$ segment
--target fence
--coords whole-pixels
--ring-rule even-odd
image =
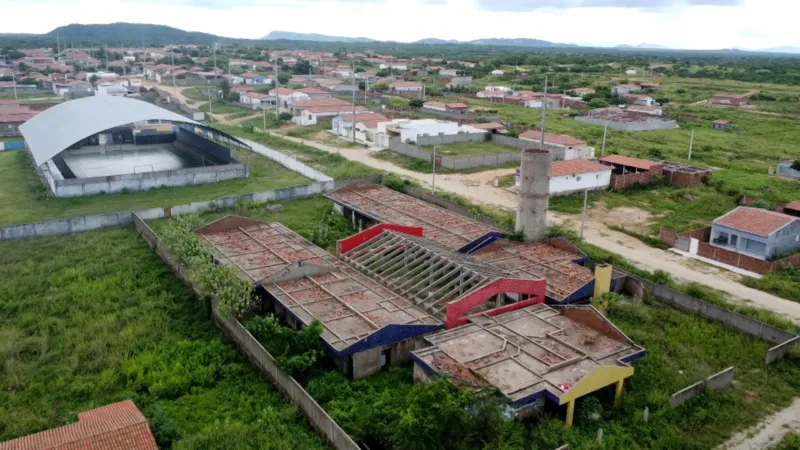
[[[332,181],[333,179],[327,175],[283,153],[276,151],[256,142],[247,139],[239,138],[244,142],[251,147],[252,150],[278,163],[287,168],[315,181]]]
[[[466,157],[455,157],[436,154],[436,165],[454,170],[460,170],[488,166],[494,166],[511,162],[519,162],[521,158],[520,150],[533,148],[539,146],[539,143],[488,133],[460,133],[455,135],[421,136],[417,138],[417,145],[403,143],[398,136],[389,139],[389,150],[409,157],[426,161],[433,161],[433,153],[422,149],[418,145],[426,146],[445,145],[462,142],[480,142],[489,141],[504,145],[509,146],[509,153],[505,153]],[[553,159],[563,159],[564,150],[562,147],[560,157],[553,153]]]
[[[772,271],[779,270],[790,265],[796,267],[800,265],[800,254],[795,254],[776,261],[767,261],[745,255],[726,249],[714,246],[709,243],[711,236],[711,226],[676,234],[674,229],[661,229],[659,239],[663,243],[685,251],[689,252],[691,247],[690,240],[694,239],[698,240],[697,255],[752,272],[762,274]]]
[[[734,366],[710,376],[705,380],[700,381],[685,388],[673,394],[670,398],[670,407],[675,408],[695,397],[704,393],[706,389],[716,391],[728,389],[732,385],[734,376]]]
[[[575,117],[576,121],[592,125],[607,126],[612,129],[632,132],[656,130],[667,129],[673,129],[677,128],[677,124],[676,120],[647,119],[643,121],[635,121],[625,122],[609,120],[599,118],[584,116]]]
[[[737,330],[765,341],[776,346],[768,350],[765,360],[766,366],[788,353],[793,345],[797,342],[798,336],[786,331],[701,300],[662,285],[627,274],[625,274],[627,278],[624,283],[627,290],[632,291],[640,290],[651,293],[657,301],[668,304],[679,309],[704,317],[710,320],[721,322]],[[636,283],[640,286],[630,286]]]
[[[115,226],[126,225],[131,223],[135,214],[147,220],[201,212],[232,207],[240,202],[251,202],[264,203],[274,201],[287,201],[305,198],[342,187],[353,182],[381,183],[381,175],[374,175],[362,177],[316,182],[310,184],[220,198],[208,201],[202,201],[162,208],[153,208],[136,211],[126,211],[107,214],[94,215],[12,225],[0,228],[0,241],[71,234]]]
[[[295,404],[302,410],[312,426],[330,442],[336,450],[359,450],[359,447],[303,388],[295,379],[279,368],[275,360],[264,348],[242,325],[234,316],[226,318],[220,315],[216,306],[216,302],[212,299],[212,315],[215,323],[234,343],[239,350],[277,387]],[[142,237],[184,284],[188,287],[200,298],[205,297],[192,282],[184,268],[175,262],[169,250],[160,243],[158,238],[153,231],[137,214],[133,212],[133,222],[137,231]]]
[[[633,173],[621,175],[612,173],[609,186],[611,190],[621,190],[638,184],[643,185],[652,184],[654,177],[654,172],[640,172],[638,173]]]

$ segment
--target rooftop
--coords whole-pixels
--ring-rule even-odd
[[[433,346],[412,352],[412,358],[426,371],[440,374],[474,387],[493,387],[516,406],[522,406],[543,394],[559,403],[579,383],[597,369],[604,366],[623,368],[626,376],[634,374],[628,363],[644,355],[644,349],[637,346],[592,306],[550,306],[538,304],[493,316],[485,314],[472,318],[470,324],[424,338]]]
[[[550,177],[557,177],[575,174],[610,171],[612,168],[606,165],[599,164],[592,161],[579,159],[575,160],[568,160],[552,161],[550,169]]]
[[[157,450],[155,440],[149,428],[147,421],[132,401],[127,400],[83,412],[78,414],[78,422],[0,443],[0,450],[60,450],[64,449],[107,450]]]
[[[567,135],[550,133],[545,133],[544,139],[546,143],[561,145],[583,145],[587,142]],[[519,135],[520,139],[524,139],[537,141],[541,141],[541,131],[535,130],[529,130]]]
[[[714,224],[720,225],[764,237],[768,236],[789,224],[799,219],[795,217],[780,213],[763,209],[741,206],[714,220]]]
[[[499,123],[492,122],[488,123],[481,123],[469,124],[468,126],[479,129],[486,130],[493,130],[495,129],[502,130],[506,129],[506,127]]]
[[[650,170],[655,166],[663,165],[660,162],[620,155],[609,155],[598,158],[598,161],[606,162],[611,164],[632,167],[642,170]]]
[[[399,87],[423,87],[422,83],[416,82],[407,82],[397,81],[391,84],[391,86],[396,88]]]
[[[270,223],[234,216],[227,216],[195,231],[211,249],[216,259],[222,264],[236,267],[241,278],[262,286],[295,317],[307,326],[314,320],[319,320],[323,327],[322,339],[337,352],[345,352],[361,340],[391,325],[407,326],[432,331],[443,324],[415,306],[412,302],[383,287],[369,277],[362,274],[279,223]]]
[[[794,201],[787,203],[784,207],[784,209],[790,209],[796,211],[800,211],[800,201]]]
[[[312,87],[308,87],[308,88],[299,89],[298,92],[301,92],[309,95],[313,95],[330,94],[329,92],[321,89]]]

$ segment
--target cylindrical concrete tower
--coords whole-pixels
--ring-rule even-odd
[[[516,220],[516,231],[522,230],[526,241],[532,241],[539,240],[545,237],[546,227],[546,213],[548,208],[551,156],[549,151],[540,149],[528,149],[522,151],[521,159],[519,197],[519,202]]]

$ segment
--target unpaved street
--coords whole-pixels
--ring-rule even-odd
[[[651,271],[660,269],[669,273],[678,281],[698,283],[724,292],[730,296],[732,301],[769,310],[800,324],[800,303],[789,301],[755,289],[749,288],[737,282],[739,275],[669,252],[650,247],[636,239],[610,229],[592,214],[588,214],[583,237],[589,242],[605,250],[620,254],[640,268]],[[436,175],[436,188],[460,195],[478,203],[497,206],[514,210],[517,206],[517,196],[490,184],[497,171],[498,176],[513,173],[515,169],[501,169],[474,174],[458,174]],[[394,173],[412,179],[430,187],[432,183],[432,176],[404,169],[391,163],[370,157],[368,151],[362,148],[340,148],[340,154],[350,160],[358,161],[368,166]],[[552,212],[548,212],[548,223],[565,225],[577,230],[580,226],[580,217]],[[280,135],[286,139],[302,143],[333,153],[337,152],[336,148],[318,143]]]
[[[774,445],[790,432],[800,429],[800,399],[795,399],[793,403],[787,408],[765,419],[758,425],[750,429],[745,430],[736,434],[725,444],[717,448],[717,450],[762,450]]]

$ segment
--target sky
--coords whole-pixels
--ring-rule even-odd
[[[426,38],[469,40],[484,38],[532,38],[561,43],[600,46],[655,44],[672,48],[701,49],[741,48],[760,49],[783,46],[800,46],[800,30],[796,19],[800,13],[800,3],[796,0],[136,0],[4,0],[0,6],[0,16],[14,19],[1,21],[0,33],[46,33],[57,27],[71,23],[109,23],[118,21],[160,24],[191,31],[200,31],[228,37],[258,39],[275,30],[401,41],[405,42]]]

